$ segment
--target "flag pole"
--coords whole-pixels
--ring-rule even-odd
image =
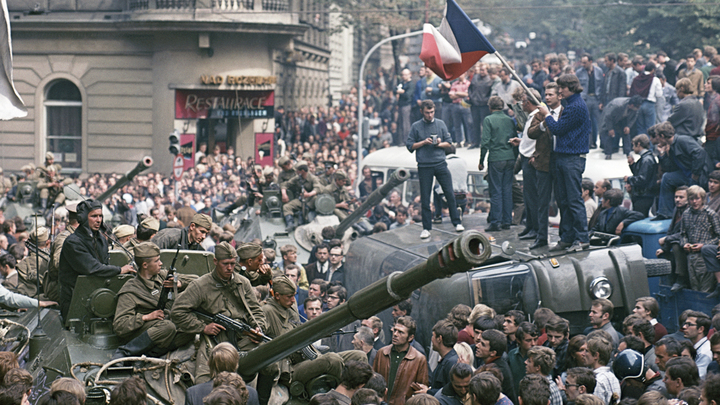
[[[499,52],[495,51],[494,53],[505,67],[509,70],[512,75],[519,83],[524,89],[529,97],[534,101],[536,105],[540,105],[541,101],[536,98],[526,85],[517,74],[514,69],[513,69]]]

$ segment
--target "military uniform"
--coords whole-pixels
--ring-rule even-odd
[[[262,254],[262,248],[260,245],[251,243],[246,243],[238,246],[236,252],[239,258],[238,262],[233,270],[250,281],[252,286],[264,285],[267,284],[272,280],[273,276],[272,272],[268,272],[267,274],[262,274],[257,271],[252,271],[239,262],[255,258]]]
[[[278,184],[282,184],[288,181],[294,177],[296,176],[295,170],[291,170],[285,171],[287,170],[281,170],[278,176]]]
[[[343,186],[338,186],[336,182],[332,181],[334,182],[327,186],[322,190],[322,193],[329,194],[333,196],[336,204],[344,202],[349,202],[353,200],[346,188]],[[353,211],[349,209],[339,208],[336,207],[333,213],[342,221]]]
[[[179,243],[182,250],[204,250],[204,248],[199,244],[189,242],[188,235],[188,227],[183,228],[166,228],[157,233],[152,242],[162,249],[167,249],[176,250]]]
[[[48,269],[43,278],[42,286],[45,296],[50,300],[58,302],[59,298],[58,275],[61,252],[63,244],[68,236],[74,233],[76,228],[68,224],[65,229],[55,238],[51,245],[50,252],[50,256],[51,260],[48,264]],[[66,208],[72,212],[76,212],[77,203],[67,203]]]
[[[286,189],[291,191],[296,198],[288,202],[283,205],[283,216],[293,215],[296,212],[302,209],[302,203],[300,199],[304,191],[311,192],[320,190],[322,186],[317,177],[310,173],[307,173],[307,176],[304,180],[300,175],[296,175],[291,179],[286,182],[281,184],[281,188]],[[305,202],[308,209],[314,208],[314,196],[311,199]]]
[[[297,362],[290,367],[292,379],[300,382],[304,384],[316,377],[322,374],[329,374],[334,376],[340,381],[344,364],[342,359],[337,353],[329,353],[322,355],[318,355],[317,359]],[[286,333],[300,325],[298,312],[294,307],[286,308],[279,304],[275,298],[269,298],[267,303],[263,305],[262,309],[266,316],[268,326],[266,332],[267,335],[274,338]],[[281,294],[294,294],[295,286],[285,275],[274,279],[273,283],[274,291]],[[290,359],[283,359],[280,366],[281,370],[287,370],[290,363]]]
[[[22,260],[17,265],[17,273],[18,277],[17,284],[17,288],[14,292],[31,297],[37,297],[38,293],[38,269],[35,265],[39,264],[39,268],[40,280],[42,280],[48,269],[48,261],[41,256],[38,260],[36,253],[30,251],[29,255]]]
[[[176,337],[176,327],[170,319],[169,310],[165,310],[166,318],[162,320],[158,319],[144,321],[142,317],[155,311],[157,307],[164,281],[168,273],[167,269],[162,271],[148,280],[138,276],[126,282],[118,293],[118,298],[113,325],[114,332],[123,339],[130,340],[147,331],[149,336],[154,343],[163,348],[168,348],[172,346],[181,346],[193,339],[193,334],[180,334]],[[183,289],[198,277],[193,275],[179,275]]]
[[[13,185],[11,180],[3,175],[2,173],[2,169],[0,167],[0,198],[4,197],[8,192],[12,189]]]
[[[197,310],[213,315],[220,313],[234,319],[243,321],[254,328],[259,327],[264,330],[267,322],[248,279],[235,273],[229,281],[223,281],[214,272],[204,275],[189,285],[187,289],[178,297],[173,306],[171,314],[173,322],[177,325],[178,331],[193,334],[202,333],[206,323],[193,314],[193,310]],[[208,360],[210,351],[209,340],[201,337],[196,366],[196,383],[206,382],[210,379]],[[237,350],[242,351],[249,350],[257,346],[248,336],[237,336]],[[217,342],[231,341],[227,331],[223,331],[214,337]]]

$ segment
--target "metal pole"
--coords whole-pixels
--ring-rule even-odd
[[[540,105],[540,101],[531,93],[529,89],[526,85],[517,74],[515,71],[508,63],[497,50],[494,54],[495,54],[504,66],[510,71],[512,75],[519,83],[523,87],[527,94],[536,104],[536,105]]]
[[[357,166],[357,175],[355,187],[354,187],[359,197],[359,186],[362,175],[362,169],[361,165],[362,161],[362,132],[363,118],[364,96],[363,92],[365,83],[364,78],[364,70],[370,56],[382,45],[391,41],[423,34],[423,30],[419,30],[386,38],[374,45],[366,54],[360,66],[358,84],[358,120],[357,153],[358,157]]]

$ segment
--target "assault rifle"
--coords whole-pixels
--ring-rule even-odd
[[[175,267],[176,261],[182,244],[178,244],[178,248],[177,249],[170,268],[167,275],[165,282],[173,278],[173,286],[172,290],[164,285],[161,291],[158,303],[156,309],[164,310],[167,304],[171,290],[174,294],[172,298],[177,299],[177,272]]]

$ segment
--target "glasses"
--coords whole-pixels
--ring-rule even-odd
[[[693,327],[697,326],[697,324],[689,322],[686,322],[681,326],[686,327]]]

